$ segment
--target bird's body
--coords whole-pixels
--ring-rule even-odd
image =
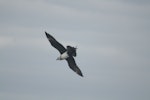
[[[61,56],[56,59],[58,60],[64,60],[68,58],[69,56],[67,52],[68,51],[64,52],[64,53],[60,55]]]
[[[53,47],[57,49],[60,53],[60,56],[56,59],[59,60],[66,60],[67,61],[70,68],[79,75],[83,77],[83,75],[81,71],[78,67],[75,62],[74,57],[76,57],[76,50],[77,48],[69,46],[68,45],[66,49],[63,45],[62,45],[52,36],[46,32],[45,31],[46,36]]]

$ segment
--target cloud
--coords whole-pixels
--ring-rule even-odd
[[[1,99],[8,99],[10,98],[16,100],[17,98],[21,99],[22,98],[30,100],[44,99],[46,100],[51,99],[55,100],[62,99],[92,99],[97,100],[102,99],[113,100],[111,99],[120,100],[120,98],[128,99],[130,98],[138,100],[144,97],[149,99],[149,77],[149,54],[150,49],[149,44],[149,29],[150,23],[149,18],[150,14],[149,11],[150,5],[149,1],[144,0],[144,1],[129,0],[125,1],[119,0],[112,1],[98,0],[78,0],[74,1],[64,0],[12,0],[14,1],[6,0],[0,0],[0,14],[1,12],[0,21],[1,19],[0,28],[0,69],[1,89],[0,91]],[[60,55],[49,43],[45,36],[44,31],[46,31],[51,34],[61,43],[65,46],[67,45],[78,46],[76,62],[83,72],[85,76],[84,78],[79,78],[75,73],[70,70],[65,61],[55,61],[55,58]]]
[[[3,48],[8,46],[13,45],[14,39],[11,37],[6,37],[2,36],[4,37],[0,36],[0,48]]]
[[[11,2],[11,3],[6,0],[1,3],[1,10],[3,22],[2,20],[2,26],[7,23],[9,24],[5,26],[13,25],[19,27],[19,26],[28,27],[32,27],[36,28],[41,27],[47,28],[50,30],[63,30],[67,31],[68,30],[80,31],[101,32],[114,32],[114,33],[118,32],[122,32],[126,33],[130,31],[132,31],[136,29],[138,30],[137,32],[141,31],[141,27],[143,27],[142,31],[143,29],[144,31],[147,25],[147,22],[146,22],[150,15],[148,10],[150,6],[146,5],[139,5],[121,2],[117,1],[113,2],[109,1],[96,1],[98,0],[90,1],[78,1],[74,2],[64,1],[49,1],[37,0],[30,1],[26,0],[20,1],[15,1],[19,3]]]

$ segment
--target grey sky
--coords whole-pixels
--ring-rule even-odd
[[[73,1],[67,0],[0,0],[0,99],[3,100],[150,100],[150,77],[150,45],[149,47],[150,39],[150,0],[77,0]],[[66,61],[56,61],[56,59],[59,55],[58,51],[52,48],[45,36],[44,31],[46,31],[54,36],[57,40],[66,45],[78,46],[76,61],[83,73],[85,77],[82,78],[75,74],[72,70],[68,68]]]

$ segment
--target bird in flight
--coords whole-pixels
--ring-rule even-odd
[[[68,62],[68,66],[75,72],[79,75],[83,77],[83,75],[81,71],[78,67],[74,59],[75,56],[76,58],[76,50],[77,48],[71,46],[67,46],[66,48],[61,44],[52,36],[46,32],[45,33],[47,38],[52,46],[57,49],[60,53],[60,56],[56,59],[59,60],[66,60]]]

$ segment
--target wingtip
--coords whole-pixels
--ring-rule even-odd
[[[48,34],[45,30],[45,34],[48,35]]]
[[[85,76],[81,75],[79,76],[83,77]]]
[[[82,73],[83,72],[76,72],[79,76],[84,77]]]
[[[79,76],[84,77],[82,74]]]
[[[47,38],[52,37],[50,34],[45,31],[45,34]]]

